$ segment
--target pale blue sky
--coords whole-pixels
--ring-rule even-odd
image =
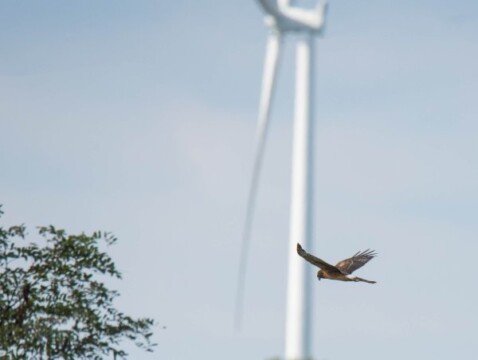
[[[204,1],[3,0],[0,4],[0,197],[6,213],[1,224],[25,223],[31,226],[51,224],[73,231],[111,230],[119,237],[119,244],[110,250],[124,274],[124,281],[115,285],[123,294],[117,305],[136,316],[153,316],[168,329],[157,331],[158,348],[153,355],[132,351],[132,359],[196,360],[201,359],[264,359],[283,354],[294,53],[293,38],[286,43],[256,218],[248,275],[243,332],[236,334],[232,328],[240,237],[249,177],[266,31],[258,7],[254,2]],[[474,272],[478,247],[478,147],[476,136],[478,129],[478,5],[476,1],[330,1],[327,33],[317,44],[317,137],[316,242],[313,251],[331,263],[370,246],[381,254],[358,273],[379,283],[375,285],[326,282],[314,283],[314,353],[316,360],[369,359],[475,360],[477,355],[478,287]]]

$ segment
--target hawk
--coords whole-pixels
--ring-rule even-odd
[[[377,255],[374,251],[369,249],[362,252],[358,252],[350,258],[342,260],[334,266],[306,252],[298,242],[297,247],[297,253],[308,262],[320,268],[317,274],[318,280],[327,279],[345,281],[365,282],[375,284],[376,282],[357,277],[349,277],[350,274],[367,263],[370,260]]]

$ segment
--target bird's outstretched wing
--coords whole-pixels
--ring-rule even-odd
[[[341,273],[341,271],[336,267],[308,253],[303,249],[299,243],[297,243],[297,253],[303,258],[310,263],[329,273]]]
[[[358,252],[350,258],[341,261],[334,266],[339,269],[342,273],[348,275],[364,265],[370,260],[377,255],[375,251],[369,249],[362,252]]]

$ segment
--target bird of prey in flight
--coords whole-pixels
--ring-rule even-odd
[[[320,268],[317,274],[318,280],[325,279],[337,280],[344,281],[365,282],[373,284],[377,282],[357,277],[349,277],[350,274],[367,263],[370,260],[377,255],[374,250],[367,250],[362,252],[358,252],[350,258],[340,261],[334,266],[306,252],[298,242],[297,247],[297,253],[308,262]]]

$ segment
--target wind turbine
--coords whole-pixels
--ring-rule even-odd
[[[311,273],[306,270],[306,265],[295,253],[296,242],[311,248],[312,243],[313,181],[313,153],[314,145],[313,112],[314,90],[313,84],[314,46],[313,42],[314,36],[321,34],[324,28],[327,5],[326,1],[322,0],[315,9],[306,9],[290,5],[292,0],[257,0],[265,13],[265,23],[269,31],[267,42],[258,119],[255,156],[248,198],[245,222],[243,233],[237,298],[236,303],[236,327],[241,319],[247,255],[249,247],[254,208],[270,115],[283,37],[288,33],[298,33],[296,60],[296,83],[292,172],[292,181],[290,222],[289,261],[287,304],[285,360],[304,360],[311,358],[311,315],[310,311],[311,295],[310,287]]]

